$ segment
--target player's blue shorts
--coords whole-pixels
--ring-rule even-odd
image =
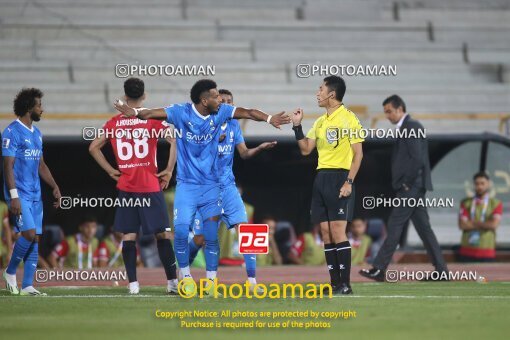
[[[245,206],[241,196],[234,182],[233,183],[222,188],[222,199],[223,203],[221,220],[226,224],[228,229],[232,228],[236,225],[248,221]],[[200,236],[203,232],[203,220],[200,214],[197,213],[193,222],[193,233]]]
[[[141,226],[143,235],[156,234],[163,232],[170,227],[170,222],[163,194],[162,192],[142,193],[137,193],[127,192],[119,190],[118,197],[122,203],[124,201],[141,202],[142,206],[121,206],[116,209],[113,230],[119,232],[126,234],[131,233],[139,233]],[[150,202],[149,206],[143,206],[143,200]]]
[[[222,199],[222,195],[219,184],[201,185],[179,182],[178,181],[176,188],[174,204],[174,226],[180,225],[184,224],[191,227],[195,222],[195,216],[197,213],[205,219],[221,215]]]
[[[15,230],[17,233],[23,231],[27,231],[35,228],[37,236],[42,234],[43,208],[42,200],[35,201],[31,200],[26,200],[20,197],[21,211],[21,216],[13,218]],[[7,202],[10,208],[10,201]]]

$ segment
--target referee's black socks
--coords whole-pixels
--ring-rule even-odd
[[[340,283],[350,285],[351,258],[351,246],[349,241],[344,241],[336,244],[336,249],[338,262],[338,266],[340,274]]]
[[[326,261],[328,268],[331,280],[331,286],[337,286],[340,282],[340,273],[337,255],[336,245],[333,242],[328,244],[324,244],[324,249]]]

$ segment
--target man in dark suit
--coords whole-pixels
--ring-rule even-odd
[[[403,202],[412,198],[416,200],[425,200],[425,194],[427,190],[432,190],[431,174],[427,142],[423,125],[406,113],[406,107],[404,101],[397,95],[392,95],[383,102],[384,112],[388,120],[400,130],[402,137],[397,138],[392,151],[391,167],[392,177],[392,187],[396,192],[396,196]],[[388,221],[387,238],[378,253],[373,263],[373,269],[364,269],[359,272],[362,276],[379,281],[385,281],[385,272],[397,247],[405,226],[411,219],[431,259],[436,271],[441,272],[447,271],[447,267],[443,257],[437,240],[431,227],[426,206],[405,206],[401,202],[400,207],[393,208]]]

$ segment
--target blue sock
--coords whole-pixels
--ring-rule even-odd
[[[208,219],[203,222],[205,243],[204,252],[206,264],[206,271],[217,271],[219,260],[219,254],[218,231],[219,221],[215,221]]]
[[[189,264],[191,265],[196,257],[198,253],[201,248],[201,246],[196,245],[194,239],[191,239],[188,244],[189,248]]]
[[[256,255],[252,254],[244,254],[243,257],[244,257],[247,275],[250,278],[255,278],[256,276]]]
[[[189,226],[185,224],[179,224],[174,227],[175,232],[174,241],[175,254],[179,268],[189,267],[189,249],[188,244]]]
[[[32,243],[22,236],[20,236],[16,242],[13,251],[12,256],[8,265],[6,272],[11,275],[14,275],[19,264],[24,257],[27,253]]]
[[[24,272],[22,284],[22,289],[33,285],[33,279],[37,268],[38,258],[38,242],[33,242],[28,253],[24,262]]]

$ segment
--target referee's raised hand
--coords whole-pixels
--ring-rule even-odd
[[[293,113],[291,117],[293,124],[293,126],[298,126],[301,124],[304,114],[303,109],[299,108],[293,112]]]

